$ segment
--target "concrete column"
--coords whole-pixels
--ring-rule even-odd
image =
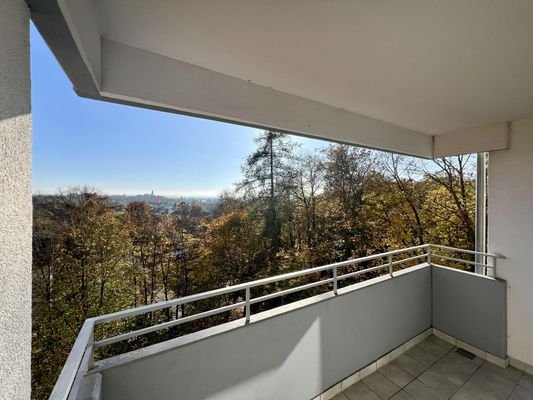
[[[488,213],[489,252],[500,253],[507,258],[498,262],[497,275],[508,282],[507,299],[508,315],[508,352],[513,365],[520,366],[524,363],[529,364],[528,372],[533,373],[533,257],[532,249],[533,237],[533,120],[514,121],[511,127],[510,145],[508,150],[495,151],[490,153],[488,174],[489,178],[488,189],[489,196]],[[522,362],[514,364],[513,359]]]
[[[32,231],[31,164],[31,117],[29,23],[29,10],[23,0],[0,0],[0,7],[0,399],[29,399],[31,383],[31,285]]]

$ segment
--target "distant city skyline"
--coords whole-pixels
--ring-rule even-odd
[[[31,31],[32,98],[33,126],[33,194],[50,194],[76,186],[93,187],[109,195],[132,195],[152,192],[169,197],[212,197],[227,189],[231,189],[240,178],[242,161],[255,149],[254,139],[261,130],[236,125],[80,98],[75,93],[70,82],[33,25]],[[301,144],[303,150],[311,151],[328,144],[324,141],[294,136],[294,140]]]
[[[123,192],[116,192],[115,189],[108,189],[92,185],[67,185],[65,186],[60,186],[56,188],[46,189],[42,189],[34,187],[33,191],[33,195],[53,195],[57,194],[61,191],[66,191],[70,188],[83,187],[93,188],[103,194],[111,196],[126,196],[145,195],[149,193],[144,190],[129,189]],[[219,191],[193,191],[189,192],[183,191],[182,192],[166,191],[158,192],[154,190],[154,196],[162,196],[173,199],[186,198],[212,198],[217,197],[226,189],[231,189],[231,187],[224,188]]]

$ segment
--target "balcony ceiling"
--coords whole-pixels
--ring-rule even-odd
[[[529,0],[499,0],[441,1],[411,0],[391,2],[334,0],[330,1],[306,0],[282,1],[246,0],[164,1],[118,0],[26,0],[31,7],[33,20],[81,95],[251,125],[426,157],[503,148],[507,146],[507,122],[533,117],[533,3]]]

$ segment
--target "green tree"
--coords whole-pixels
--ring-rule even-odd
[[[282,222],[280,218],[280,209],[282,200],[288,196],[294,184],[295,175],[293,167],[294,153],[295,146],[285,134],[271,131],[265,131],[256,139],[257,149],[247,159],[242,168],[244,179],[237,185],[239,190],[244,191],[246,195],[266,203],[266,209],[264,213],[264,236],[269,239],[272,253],[276,254],[281,245],[281,236]]]
[[[124,283],[130,271],[125,259],[129,243],[128,236],[106,198],[95,193],[77,189],[61,196],[45,216],[40,211],[37,222],[52,226],[56,229],[47,252],[51,256],[40,259],[41,263],[35,270],[48,272],[34,276],[33,341],[32,360],[34,397],[45,397],[52,387],[85,319],[130,306],[128,286]],[[37,228],[34,234],[41,236]],[[44,216],[49,222],[41,221]]]
[[[340,236],[336,246],[340,253],[340,259],[347,259],[356,255],[365,255],[370,245],[367,239],[365,226],[366,222],[364,217],[363,208],[365,197],[369,190],[369,183],[375,172],[375,163],[372,153],[368,150],[345,145],[331,145],[324,150],[323,168],[324,172],[325,195],[332,210],[329,223],[330,229]]]

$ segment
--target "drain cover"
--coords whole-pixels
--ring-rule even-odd
[[[458,353],[463,356],[467,358],[472,360],[473,359],[476,357],[475,354],[474,354],[463,349],[459,348],[458,350],[457,348],[457,353]]]

